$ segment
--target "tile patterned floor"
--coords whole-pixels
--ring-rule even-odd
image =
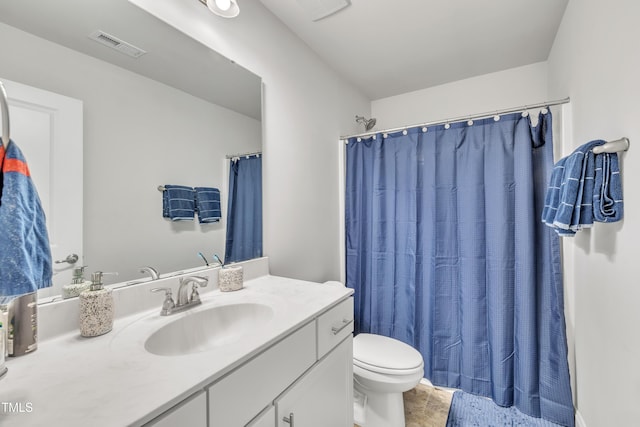
[[[412,390],[404,393],[405,415],[405,427],[446,427],[447,420],[453,394],[443,390],[422,384],[420,384]],[[355,424],[354,427],[359,427]]]

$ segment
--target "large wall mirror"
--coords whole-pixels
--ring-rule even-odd
[[[56,222],[65,213],[81,211],[82,248],[53,248],[54,260],[59,261],[74,252],[82,256],[75,265],[86,265],[87,278],[92,271],[117,272],[118,276],[105,276],[106,284],[138,281],[147,277],[139,271],[141,266],[152,266],[162,274],[204,266],[200,252],[211,262],[215,253],[224,258],[229,165],[227,156],[261,151],[261,78],[124,0],[58,0],[50,2],[21,0],[0,2],[0,37],[3,41],[0,78],[81,101],[82,160],[61,158],[56,144],[41,149],[63,165],[62,170],[82,169],[83,183],[71,184],[55,197],[64,207],[54,215],[48,215],[48,221]],[[223,209],[221,222],[200,224],[196,218],[192,221],[171,221],[162,217],[162,194],[157,187],[168,184],[220,188]],[[71,263],[55,264],[54,287],[47,296],[59,293],[62,286],[70,281]],[[12,124],[12,138],[21,149],[28,142],[18,140],[19,129],[32,127],[18,118]],[[30,160],[31,154],[24,150],[34,175],[41,169]],[[78,194],[80,202],[66,202],[65,194]],[[137,57],[124,54],[140,48],[147,53]],[[52,241],[54,247],[65,232],[57,232]],[[115,49],[111,46],[123,42],[131,44]],[[47,187],[55,179],[41,178]],[[10,104],[13,95],[8,87]]]

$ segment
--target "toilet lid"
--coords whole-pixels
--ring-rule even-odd
[[[361,333],[354,338],[353,345],[354,363],[359,366],[365,369],[384,371],[397,371],[404,374],[422,369],[423,365],[423,359],[420,353],[412,347],[398,340],[380,335]]]

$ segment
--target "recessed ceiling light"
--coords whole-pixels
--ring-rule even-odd
[[[215,14],[222,17],[228,18],[232,18],[238,16],[239,12],[239,7],[236,0],[206,0],[206,4],[209,10]]]

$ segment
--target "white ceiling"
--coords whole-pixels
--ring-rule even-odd
[[[332,15],[313,23],[297,0],[260,0],[263,4],[334,69],[373,100],[400,94],[471,77],[543,61],[547,59],[568,0],[352,0],[351,5]]]

